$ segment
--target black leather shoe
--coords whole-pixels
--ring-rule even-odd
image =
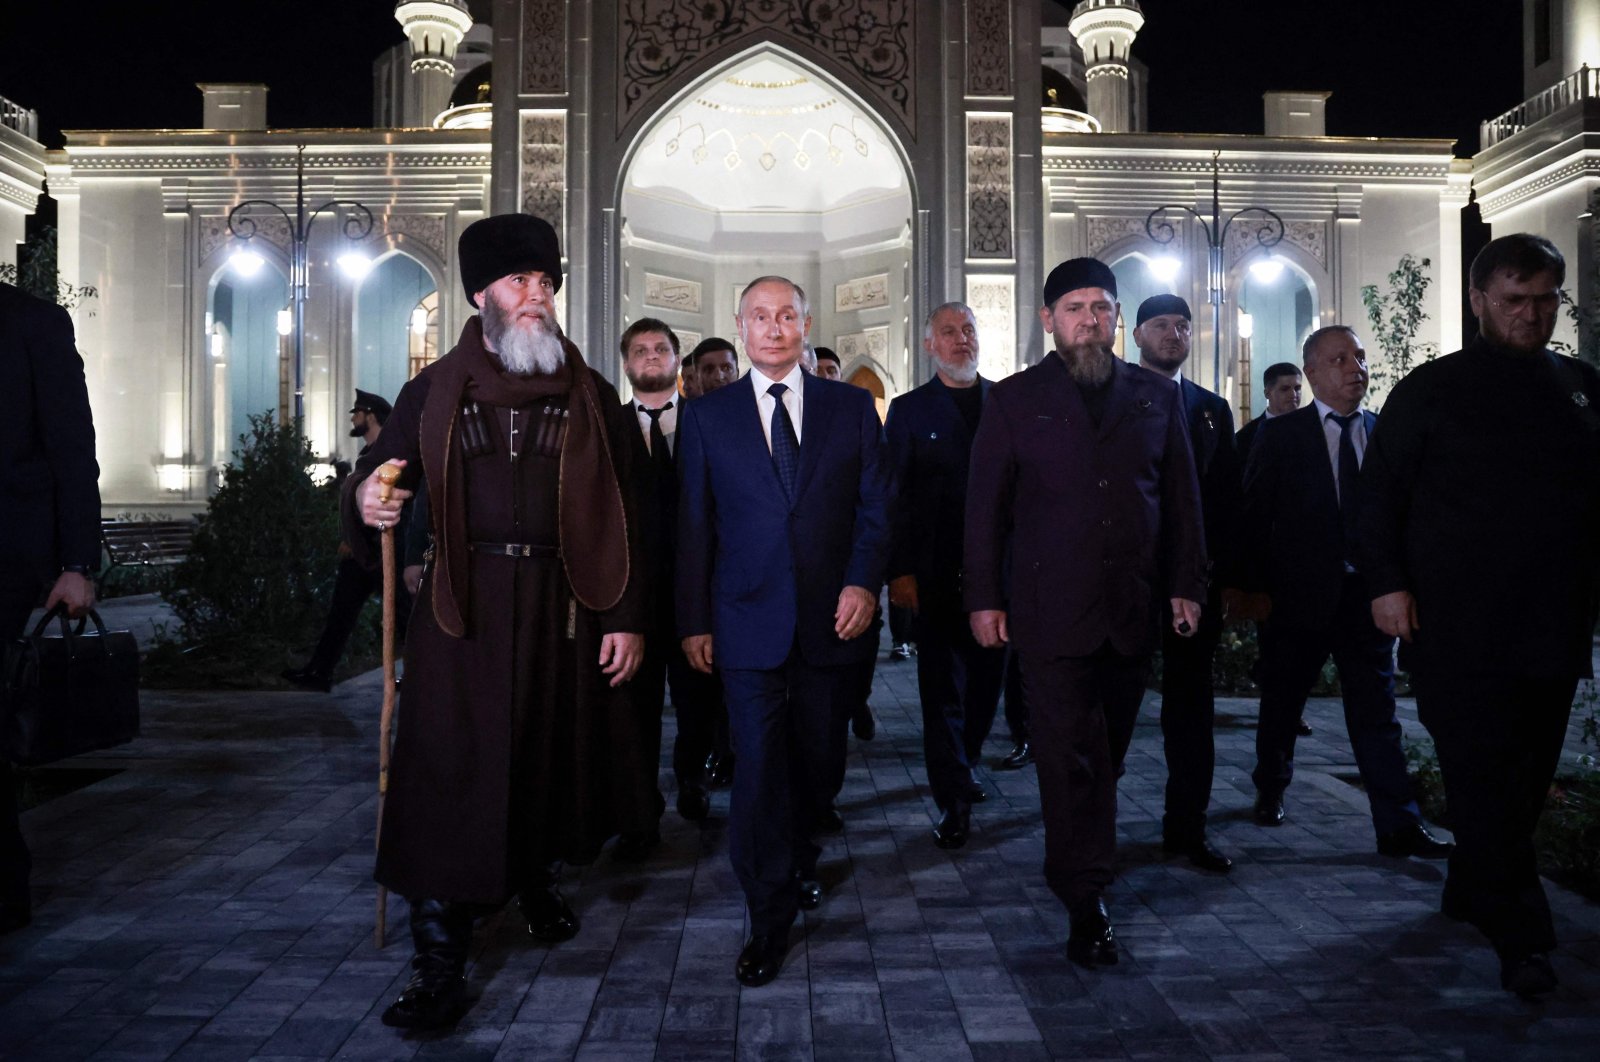
[[[844,821],[836,806],[831,805],[819,816],[815,828],[816,832],[828,833],[832,834],[842,832],[844,828]]]
[[[304,690],[326,693],[331,691],[332,683],[330,677],[313,672],[305,668],[282,671],[281,677],[293,685]]]
[[[1297,724],[1296,729],[1298,736],[1307,737],[1313,736],[1314,731],[1313,729],[1302,716]]]
[[[1546,953],[1533,953],[1524,955],[1502,955],[1501,968],[1502,986],[1523,998],[1530,999],[1554,991],[1559,982]]]
[[[559,943],[570,939],[576,935],[580,928],[580,920],[554,883],[547,886],[525,890],[518,897],[519,906],[526,921],[529,933],[537,940],[548,943]]]
[[[877,724],[869,708],[864,705],[852,715],[852,727],[855,737],[862,741],[873,741],[877,732]]]
[[[754,934],[743,948],[736,963],[735,976],[741,984],[754,987],[769,983],[779,974],[788,948],[788,931],[769,934]]]
[[[1070,933],[1067,949],[1069,959],[1075,963],[1090,968],[1118,963],[1118,953],[1114,934],[1103,900],[1097,896],[1072,910],[1070,918]]]
[[[1002,769],[1013,770],[1022,768],[1032,763],[1033,759],[1030,744],[1026,741],[1014,746],[1013,750],[999,762]]]
[[[461,975],[442,972],[418,971],[408,982],[395,1002],[388,1007],[381,1016],[383,1025],[405,1029],[430,1030],[450,1027],[457,1023],[466,1011],[465,978]]]
[[[625,833],[619,837],[614,850],[615,858],[628,862],[640,862],[646,860],[659,844],[661,839],[658,830]]]
[[[975,804],[984,803],[988,798],[988,792],[974,777],[966,787],[964,794],[969,804]]]
[[[963,847],[968,839],[970,824],[970,813],[964,809],[953,808],[946,811],[940,821],[933,829],[934,844],[940,849],[953,850]]]
[[[1281,826],[1286,818],[1281,794],[1270,794],[1262,791],[1258,795],[1254,808],[1254,818],[1259,825],[1272,827]]]
[[[914,651],[910,643],[901,643],[896,645],[890,650],[889,659],[896,661],[903,661],[908,660],[914,655]]]
[[[689,821],[703,821],[708,817],[710,808],[710,799],[706,789],[696,786],[680,788],[676,803],[677,810],[681,817]]]
[[[1438,840],[1420,823],[1414,823],[1395,832],[1379,836],[1377,846],[1379,853],[1385,856],[1402,858],[1413,856],[1428,859],[1447,859],[1454,848],[1453,843]]]
[[[706,771],[706,782],[709,788],[723,788],[729,786],[733,780],[734,762],[734,757],[731,752],[725,755],[719,756],[715,753],[708,755],[705,765]]]
[[[1220,873],[1226,873],[1232,869],[1232,860],[1211,844],[1203,835],[1186,841],[1179,838],[1163,838],[1163,849],[1168,853],[1184,855],[1192,865],[1203,870]]]
[[[800,876],[797,881],[798,905],[801,910],[809,911],[817,909],[821,904],[825,895],[823,887],[819,881]]]
[[[472,916],[466,906],[435,900],[421,900],[411,903],[409,922],[416,953],[412,961],[414,973],[396,1001],[387,1008],[381,1017],[382,1023],[392,1027],[423,1030],[444,1028],[455,1024],[467,1009],[464,969],[471,938]]]
[[[31,924],[31,907],[28,903],[4,901],[0,903],[0,934],[8,933],[25,927]]]

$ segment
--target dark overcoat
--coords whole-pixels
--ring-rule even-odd
[[[966,508],[964,595],[967,611],[1007,610],[1010,642],[1021,654],[1051,657],[1089,656],[1108,644],[1122,655],[1145,655],[1157,648],[1163,612],[1171,596],[1201,602],[1206,597],[1206,554],[1194,460],[1176,385],[1147,369],[1117,360],[1098,429],[1061,359],[1057,354],[992,386],[973,447]],[[1014,551],[1009,602],[1004,583],[1004,558],[1008,540]]]
[[[405,897],[497,903],[523,885],[529,860],[589,861],[608,836],[653,825],[659,796],[645,787],[656,775],[645,768],[642,720],[625,687],[611,689],[597,664],[603,633],[645,631],[647,620],[636,527],[627,529],[629,578],[620,600],[606,611],[593,611],[577,601],[560,558],[511,558],[469,551],[460,635],[444,630],[435,598],[441,591],[439,560],[426,571],[407,635],[405,670],[376,874],[381,883]],[[555,485],[531,481],[517,471],[536,458],[527,452],[514,463],[506,461],[503,436],[495,439],[498,453],[466,460],[464,532],[472,542],[529,542],[528,525],[555,535],[554,514],[527,511],[556,499]],[[408,463],[398,486],[411,490],[423,464],[424,415],[431,388],[440,384],[454,350],[405,385],[379,438],[352,474],[344,499],[345,538],[360,559],[369,547],[355,504],[355,489],[379,464],[397,458]],[[633,514],[632,431],[611,385],[585,367],[595,385],[616,481],[623,488],[627,514]],[[445,536],[444,486],[429,466],[430,519],[436,543]],[[450,445],[461,446],[462,417],[455,417]],[[587,542],[562,542],[565,555],[586,548]],[[481,422],[492,435],[499,432],[493,416]]]
[[[1210,567],[1214,580],[1231,565],[1239,510],[1242,469],[1234,436],[1232,411],[1226,399],[1183,377],[1179,385],[1199,482],[1203,520]]]

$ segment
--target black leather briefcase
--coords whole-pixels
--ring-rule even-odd
[[[61,606],[42,618],[33,631],[3,646],[3,723],[0,727],[0,752],[17,765],[35,766],[127,743],[139,735],[138,656],[136,640],[128,630],[107,630],[95,611],[88,613],[95,629],[86,633],[84,619],[71,626]],[[45,633],[53,618],[59,620],[59,633]]]

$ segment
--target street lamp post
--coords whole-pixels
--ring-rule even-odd
[[[1256,226],[1253,236],[1257,246],[1264,249],[1276,246],[1285,236],[1284,222],[1276,213],[1264,207],[1247,206],[1222,218],[1220,206],[1219,151],[1214,151],[1212,161],[1213,173],[1211,215],[1209,219],[1193,207],[1183,204],[1163,205],[1150,212],[1145,221],[1146,234],[1158,244],[1167,245],[1176,239],[1178,231],[1174,222],[1166,216],[1169,211],[1190,214],[1199,224],[1207,240],[1209,301],[1212,308],[1212,325],[1214,345],[1213,364],[1213,385],[1220,394],[1222,390],[1221,352],[1222,310],[1224,298],[1224,251],[1227,234],[1233,223],[1243,216],[1252,215]]]
[[[294,418],[297,426],[304,426],[305,362],[305,304],[307,299],[310,231],[317,217],[324,212],[341,208],[349,212],[343,219],[343,230],[347,239],[358,241],[369,235],[374,227],[374,218],[369,208],[357,201],[332,199],[308,210],[305,201],[304,160],[305,144],[297,147],[296,168],[296,192],[293,215],[283,206],[266,199],[247,200],[236,205],[227,215],[227,226],[231,235],[247,244],[258,235],[259,225],[253,213],[258,210],[274,210],[286,221],[291,242],[290,278],[294,359]]]

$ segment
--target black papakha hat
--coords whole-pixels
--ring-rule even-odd
[[[391,404],[381,396],[359,389],[355,389],[355,401],[349,412],[363,411],[375,415],[382,425],[393,410]]]
[[[1044,306],[1052,306],[1064,293],[1087,288],[1100,288],[1106,290],[1115,298],[1117,294],[1117,282],[1114,274],[1106,264],[1092,257],[1080,257],[1061,262],[1048,275],[1043,290]]]
[[[467,298],[475,304],[474,296],[501,278],[514,273],[538,271],[552,278],[555,290],[559,291],[563,280],[559,239],[550,223],[533,215],[518,213],[486,217],[468,226],[461,234],[458,244],[460,274]]]
[[[1182,297],[1172,294],[1160,294],[1144,300],[1139,307],[1136,316],[1136,327],[1153,317],[1177,314],[1192,321],[1192,316],[1189,305]]]

